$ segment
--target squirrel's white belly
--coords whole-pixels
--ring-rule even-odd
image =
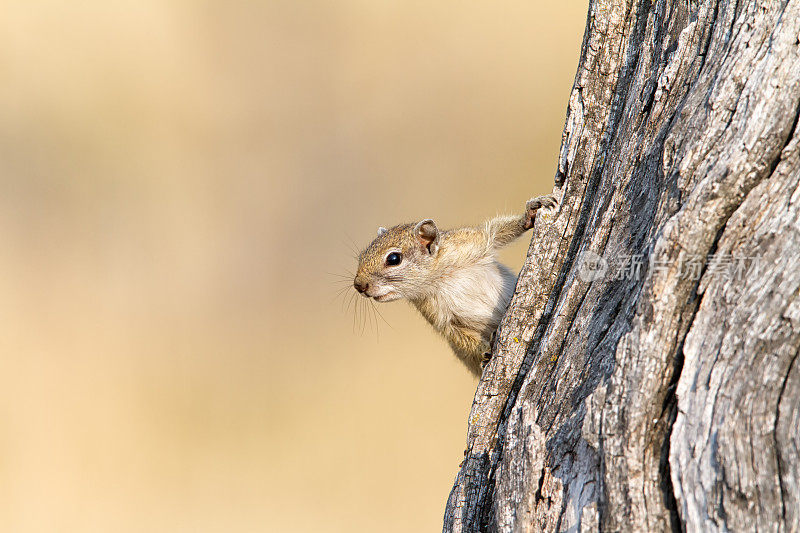
[[[441,317],[447,320],[454,320],[488,335],[496,328],[513,294],[516,278],[507,268],[490,257],[452,273],[442,285],[439,298],[452,315],[451,317]]]

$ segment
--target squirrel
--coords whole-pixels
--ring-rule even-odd
[[[449,230],[439,230],[431,218],[414,223],[397,225],[388,229],[380,227],[376,238],[359,254],[359,263],[353,286],[361,295],[379,302],[386,302],[406,298],[448,342],[456,355],[474,375],[479,377],[491,354],[494,335],[514,292],[517,276],[496,258],[496,251],[519,237],[533,226],[539,208],[554,208],[559,204],[552,194],[533,198],[526,203],[525,212],[520,216],[508,215],[495,217],[476,227],[465,227]]]

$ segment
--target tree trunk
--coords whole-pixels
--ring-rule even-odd
[[[691,1],[591,0],[578,71],[570,98],[554,189],[562,201],[558,213],[538,219],[514,299],[498,332],[495,353],[478,386],[469,420],[468,452],[447,503],[444,531],[721,530],[800,531],[800,295],[800,137],[797,122],[800,100],[800,1]]]

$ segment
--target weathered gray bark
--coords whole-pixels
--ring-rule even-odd
[[[736,530],[800,531],[800,220],[800,139],[797,120],[800,109],[800,1],[655,1],[591,0],[582,52],[568,110],[555,188],[564,197],[557,215],[538,221],[516,294],[499,331],[493,358],[479,383],[469,421],[468,452],[447,504],[444,531],[632,530],[655,531],[684,528],[689,531]],[[593,253],[610,265],[605,274],[591,270]],[[620,264],[632,267],[641,258],[641,271],[619,269]]]

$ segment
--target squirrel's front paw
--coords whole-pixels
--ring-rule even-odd
[[[482,371],[488,365],[492,358],[493,353],[495,345],[497,331],[495,330],[492,334],[489,343],[483,342],[483,352],[480,364]]]
[[[495,335],[493,334],[490,342],[482,341],[481,348],[482,354],[480,364],[482,371],[486,367],[491,360],[492,356],[492,352],[494,343]]]
[[[482,372],[490,362],[492,358],[492,353],[490,352],[484,352],[482,356],[480,364],[481,368]]]
[[[537,211],[541,208],[553,208],[557,206],[558,202],[554,195],[549,194],[536,197],[529,200],[526,204],[526,212],[525,229],[530,229],[533,227]]]

